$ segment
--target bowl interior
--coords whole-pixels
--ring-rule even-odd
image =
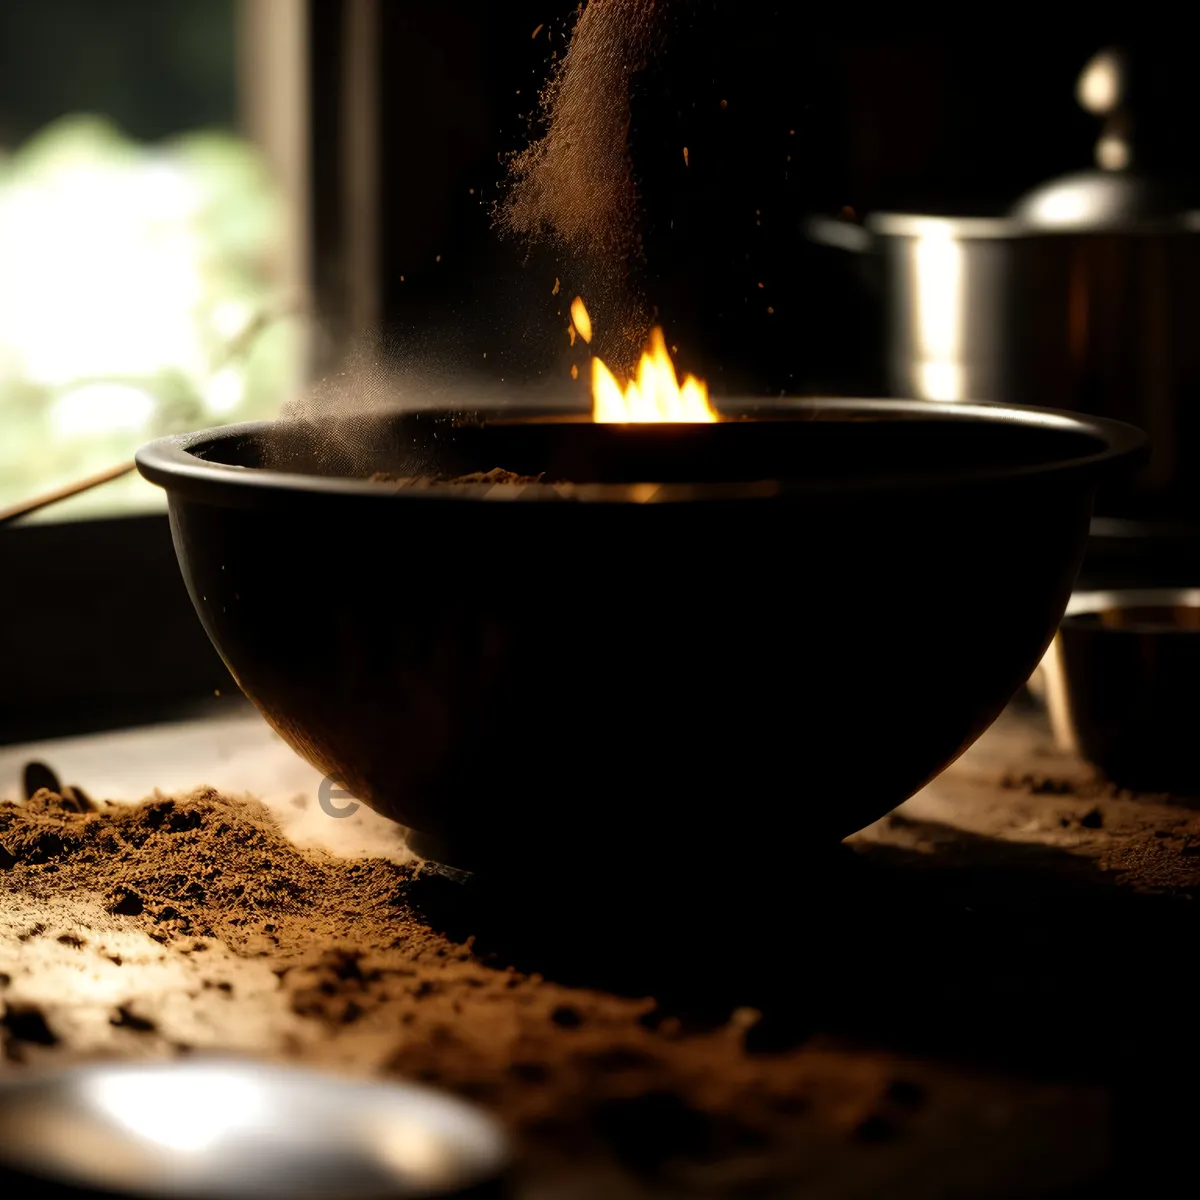
[[[523,476],[544,476],[545,483],[732,482],[795,480],[814,486],[857,481],[933,484],[983,472],[1005,474],[1055,463],[1077,463],[1111,449],[1102,436],[1079,426],[1000,419],[962,419],[967,415],[808,409],[788,413],[742,414],[716,424],[598,425],[585,418],[468,416],[418,411],[385,417],[277,423],[248,432],[213,436],[190,449],[193,455],[214,463],[308,475],[366,478],[377,472],[409,477],[450,478],[499,468]]]

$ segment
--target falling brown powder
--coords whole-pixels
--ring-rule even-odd
[[[636,190],[629,150],[632,81],[655,48],[662,0],[593,0],[580,12],[569,46],[539,97],[543,135],[510,161],[508,191],[494,213],[497,227],[503,232],[534,240],[552,240],[574,255],[572,287],[584,295],[597,319],[597,351],[617,367],[632,364],[643,343],[650,322],[628,282],[630,264],[638,255]]]

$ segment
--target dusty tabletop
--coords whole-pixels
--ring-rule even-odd
[[[871,1196],[902,1181],[905,1196],[1054,1195],[1098,1181],[1155,1108],[1142,1101],[1131,1125],[1126,1106],[1155,1086],[1161,1056],[1163,999],[1190,977],[1182,940],[1195,934],[1193,890],[1200,882],[1200,816],[1186,800],[1123,795],[1053,751],[1036,719],[1009,717],[938,783],[819,864],[807,863],[793,879],[754,880],[753,866],[715,848],[691,896],[663,904],[648,881],[629,880],[614,836],[611,876],[574,895],[548,878],[486,882],[411,860],[346,858],[293,843],[258,802],[205,789],[128,805],[46,790],[0,807],[0,978],[4,1071],[98,1056],[167,1056],[222,1049],[360,1075],[399,1076],[442,1085],[498,1114],[518,1141],[520,1195],[750,1195]]]

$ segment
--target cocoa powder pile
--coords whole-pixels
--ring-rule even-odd
[[[1145,1194],[1144,1172],[1182,1165],[1191,1142],[1161,1134],[1192,1120],[1176,1085],[1195,1065],[1187,1040],[1164,1018],[1163,997],[1187,995],[1200,889],[1200,816],[1192,799],[1119,793],[1051,744],[1044,722],[1013,712],[927,790],[857,837],[823,870],[807,859],[757,896],[746,880],[761,877],[745,845],[718,843],[700,866],[701,886],[666,909],[645,906],[619,837],[598,821],[612,869],[584,884],[587,912],[552,866],[509,880],[467,877],[399,856],[351,859],[297,847],[259,803],[206,789],[131,805],[93,804],[79,788],[42,789],[24,804],[0,804],[0,1074],[99,1055],[132,1058],[220,1050],[372,1077],[420,1078],[471,1098],[496,1113],[517,1136],[517,1197],[572,1196],[572,1200],[743,1195],[986,1197],[1087,1195],[1122,1137],[1139,1184],[1113,1193]]]
[[[534,475],[523,475],[500,468],[494,468],[485,472],[476,472],[453,477],[425,476],[402,476],[382,471],[373,473],[369,478],[369,482],[393,484],[400,488],[420,488],[443,484],[470,485],[524,485],[544,482],[545,472]]]
[[[220,1048],[363,1074],[412,1078],[448,1087],[496,1112],[516,1135],[524,1173],[538,1179],[586,1177],[602,1196],[737,1192],[792,1180],[880,1169],[883,1158],[929,1152],[927,1138],[971,1107],[972,1085],[928,1065],[826,1046],[803,1026],[764,1022],[754,1010],[739,1009],[700,1021],[636,993],[552,981],[477,943],[463,882],[418,862],[342,859],[291,845],[262,806],[205,789],[127,806],[42,790],[24,804],[0,804],[0,985],[3,1070],[97,1055],[146,1056]],[[714,945],[713,971],[722,971],[720,947]]]

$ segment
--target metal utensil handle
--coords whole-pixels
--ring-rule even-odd
[[[871,233],[862,226],[843,219],[818,216],[808,217],[804,223],[804,230],[808,239],[819,244],[855,253],[865,253],[871,250],[874,242]]]

